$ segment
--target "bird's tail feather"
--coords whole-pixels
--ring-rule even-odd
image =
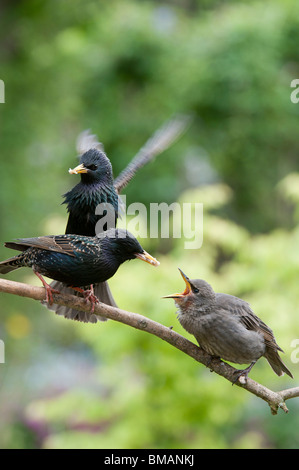
[[[106,318],[98,315],[91,314],[81,311],[76,310],[68,307],[62,306],[55,304],[49,305],[45,302],[42,303],[50,310],[54,311],[58,315],[64,316],[65,318],[83,322],[88,323],[95,323],[99,320],[100,321],[106,321]],[[94,295],[102,302],[108,305],[113,306],[117,306],[114,300],[108,284],[107,282],[94,285]],[[76,295],[80,296],[81,294],[62,283],[57,281],[54,281],[50,284],[53,289],[58,290],[61,294],[72,295]]]
[[[17,256],[10,258],[4,261],[0,262],[0,274],[6,274],[19,268],[23,265],[21,263],[22,255],[17,255]]]
[[[115,307],[117,307],[117,305],[114,299],[110,289],[107,281],[102,283],[96,284],[94,286],[94,293],[97,298],[102,302],[108,305]],[[105,317],[103,320],[107,320]]]
[[[283,362],[280,357],[278,353],[275,349],[269,348],[267,348],[265,355],[264,355],[268,361],[274,372],[279,376],[283,375],[283,373],[285,373],[291,377],[292,378],[294,378],[292,374]]]

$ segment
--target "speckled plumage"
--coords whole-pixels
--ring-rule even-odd
[[[69,286],[77,287],[86,286],[105,281],[113,276],[121,264],[127,260],[134,259],[139,254],[146,253],[133,235],[123,229],[110,229],[100,238],[75,235],[67,235],[49,236],[25,239],[20,239],[14,242],[6,242],[6,247],[22,251],[22,253],[10,259],[0,263],[0,273],[4,274],[21,267],[29,267],[40,274],[61,282]]]
[[[105,230],[111,226],[116,226],[119,214],[118,210],[119,193],[129,182],[137,171],[150,161],[157,155],[165,150],[186,128],[190,120],[188,116],[177,116],[162,127],[150,138],[123,172],[114,181],[112,167],[109,159],[103,151],[103,146],[97,141],[97,137],[86,130],[80,134],[77,143],[77,149],[80,156],[80,165],[69,172],[73,174],[80,173],[81,180],[77,185],[64,195],[64,204],[66,204],[69,215],[66,229],[66,233],[90,236]],[[115,302],[107,282],[94,285],[94,292],[103,302],[109,305],[116,306]],[[54,304],[49,307],[59,315],[72,319],[78,319],[84,321],[90,321],[84,313]],[[109,218],[109,227],[105,211],[102,216],[95,213],[97,206],[102,203],[109,203],[113,207],[114,213]],[[69,289],[55,280],[50,286],[66,294],[70,293]],[[98,320],[104,320],[100,316]]]
[[[110,227],[107,222],[107,218],[104,218],[101,230],[97,225],[103,217],[106,217],[106,212],[102,212],[102,215],[96,213],[97,208],[100,204],[109,203],[113,209],[114,213],[109,220],[112,227],[116,226],[118,215],[118,204],[119,198],[113,183],[113,174],[111,162],[104,152],[102,146],[96,140],[96,136],[89,135],[89,132],[84,132],[79,137],[77,145],[78,150],[81,154],[79,164],[85,168],[84,173],[80,172],[80,182],[73,187],[70,191],[65,194],[63,203],[67,205],[67,210],[69,214],[66,229],[66,234],[77,234],[91,237],[95,236],[97,231],[105,231]],[[90,322],[90,317],[77,310],[53,304],[49,308],[58,314],[70,319],[75,319]],[[94,284],[94,291],[97,297],[105,303],[109,305],[116,306],[107,281]],[[57,281],[53,281],[50,286],[66,294],[70,293],[68,287]],[[97,318],[102,321],[107,320],[99,316]]]

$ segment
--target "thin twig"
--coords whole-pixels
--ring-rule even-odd
[[[127,311],[104,304],[100,302],[95,307],[94,314],[103,316],[110,319],[127,325],[154,335],[165,341],[207,367],[211,370],[233,383],[235,379],[235,369],[228,364],[218,359],[212,357],[199,347],[184,337],[177,333],[172,329],[139,314]],[[287,389],[279,392],[275,392],[249,378],[245,383],[237,381],[235,385],[244,389],[267,402],[270,407],[272,414],[277,414],[279,407],[286,413],[288,412],[285,401],[291,398],[299,397],[299,387]],[[44,287],[38,287],[8,280],[0,279],[0,292],[26,297],[41,301],[46,299]],[[82,298],[70,295],[53,294],[54,303],[79,310],[89,313],[91,306]]]

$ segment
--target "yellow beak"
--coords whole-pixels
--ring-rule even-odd
[[[87,167],[86,169],[85,167],[83,163],[79,165],[73,169],[69,168],[71,169],[68,170],[69,174],[74,174],[87,173],[88,171]]]
[[[164,298],[182,298],[189,294],[192,291],[191,286],[189,279],[183,272],[180,268],[178,268],[185,282],[186,286],[185,290],[181,293],[177,293],[161,297]]]
[[[148,263],[154,266],[159,266],[160,264],[160,262],[158,261],[148,253],[145,251],[142,252],[144,253],[139,253],[135,254],[136,258],[140,258],[139,259]]]

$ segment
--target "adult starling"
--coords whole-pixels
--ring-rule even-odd
[[[151,137],[121,174],[114,181],[111,162],[104,152],[102,144],[98,142],[96,136],[85,131],[78,136],[77,149],[80,155],[80,164],[73,169],[69,169],[69,174],[80,174],[82,180],[64,195],[64,204],[66,204],[69,216],[65,233],[93,236],[112,227],[103,222],[103,228],[97,224],[104,216],[106,222],[106,214],[96,214],[96,210],[99,204],[110,204],[115,211],[111,221],[114,228],[119,214],[119,194],[134,176],[136,172],[157,155],[165,150],[183,132],[191,118],[187,116],[179,116],[168,122]]]
[[[255,315],[247,302],[231,295],[220,293],[215,293],[211,286],[205,281],[200,279],[191,280],[180,270],[186,285],[184,292],[180,294],[172,294],[164,298],[175,298],[175,303],[178,308],[178,319],[181,324],[190,334],[194,335],[201,348],[211,355],[233,363],[242,364],[251,364],[245,369],[236,371],[236,382],[242,375],[246,379],[251,369],[258,359],[263,356],[267,359],[274,372],[279,376],[285,373],[293,377],[279,356],[278,351],[284,352],[277,344],[272,331],[260,318]]]
[[[146,143],[122,173],[114,181],[111,162],[104,152],[102,144],[98,142],[96,136],[86,131],[80,134],[77,143],[77,150],[80,155],[79,165],[69,170],[69,174],[80,174],[81,181],[64,195],[64,204],[66,204],[69,215],[65,233],[89,236],[93,236],[115,226],[119,215],[119,193],[129,182],[137,171],[172,144],[186,128],[190,121],[190,116],[176,116],[160,128]],[[107,282],[94,285],[95,294],[106,304],[116,306]],[[58,305],[49,307],[60,315],[70,318],[81,318],[85,321],[84,313]],[[68,288],[55,281],[50,285],[55,289],[65,293],[70,293]],[[102,207],[102,211],[96,215],[96,207]],[[104,212],[107,207],[108,213]],[[97,317],[101,320],[105,318]]]
[[[96,224],[105,214],[96,214],[96,210],[99,205],[108,203],[114,211],[111,227],[105,222],[99,233],[108,229],[115,227],[118,216],[118,194],[114,186],[114,182],[111,162],[103,151],[100,143],[96,141],[95,136],[91,136],[88,132],[84,132],[79,136],[77,148],[83,152],[80,157],[80,164],[73,169],[68,170],[70,174],[80,174],[81,179],[79,183],[73,187],[70,191],[65,194],[63,204],[66,204],[69,215],[65,233],[72,234],[76,234],[88,236],[96,236]],[[92,147],[88,148],[90,144]]]
[[[0,263],[0,273],[5,274],[22,267],[31,267],[46,288],[47,298],[48,303],[53,303],[52,292],[58,292],[47,284],[42,276],[46,276],[79,291],[92,302],[92,312],[95,304],[99,299],[94,294],[92,286],[96,283],[101,283],[112,277],[123,262],[137,258],[156,266],[160,263],[145,251],[134,236],[124,229],[110,229],[98,237],[89,237],[77,235],[70,235],[44,236],[35,238],[19,239],[13,242],[7,242],[4,246],[23,252],[16,256]],[[91,286],[91,289],[83,290],[81,286]],[[93,315],[89,321],[95,322],[97,318]]]

